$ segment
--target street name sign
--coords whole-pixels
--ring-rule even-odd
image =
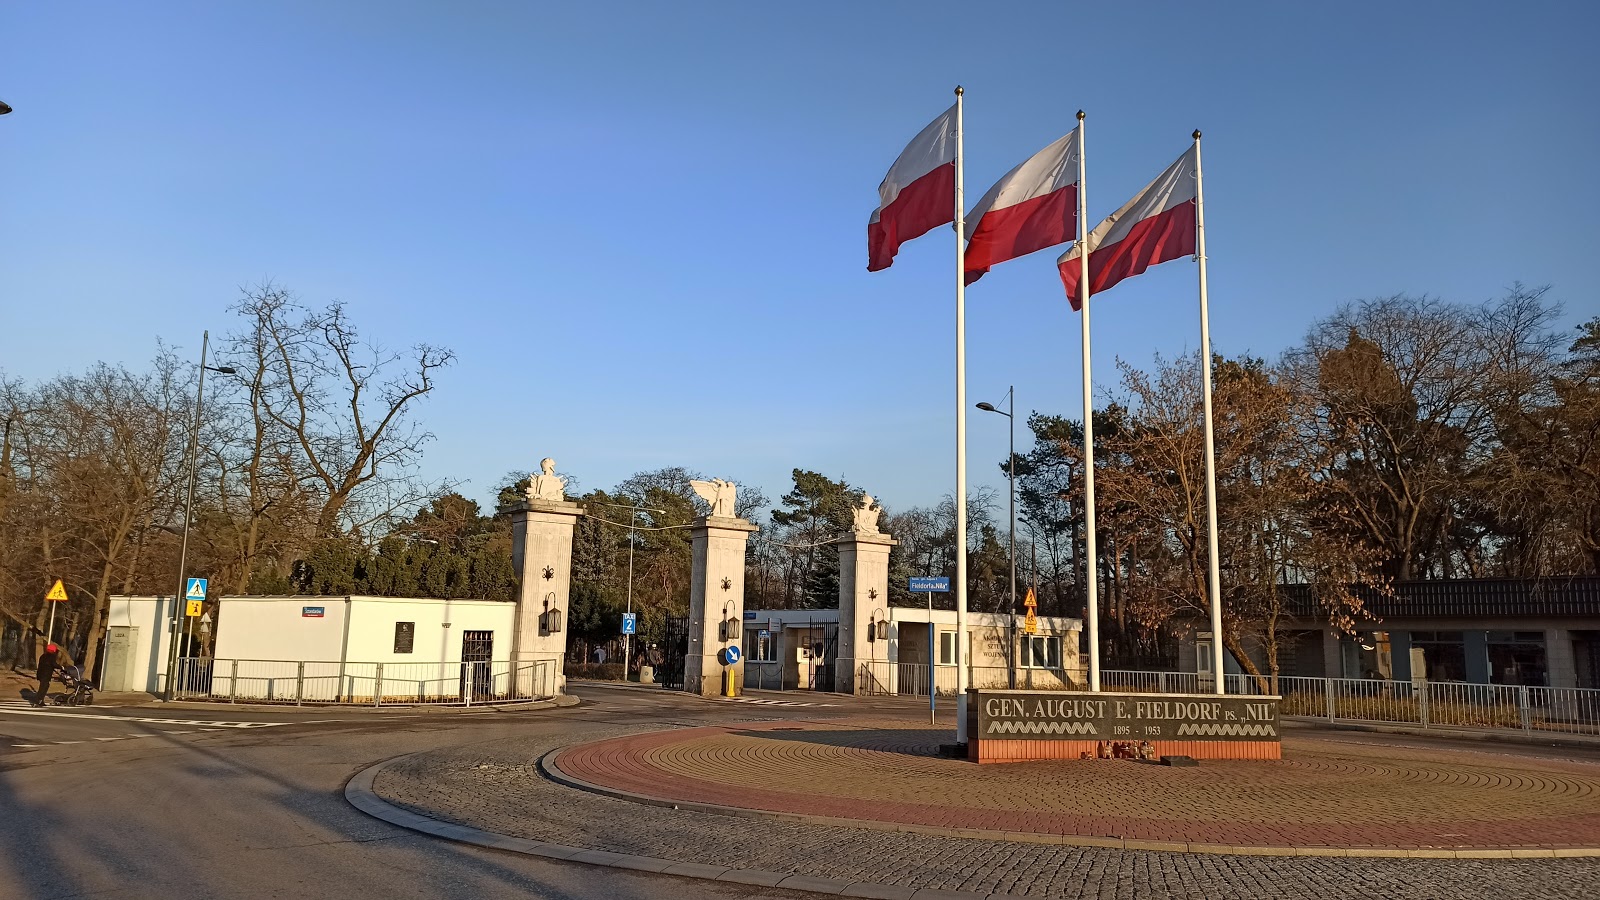
[[[915,593],[950,592],[950,579],[946,577],[910,577],[909,582],[909,591]]]

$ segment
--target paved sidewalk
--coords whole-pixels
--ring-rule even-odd
[[[599,852],[585,859],[603,863],[608,853],[649,860],[661,870],[677,864],[820,879],[817,890],[866,896],[934,897],[941,891],[960,891],[965,896],[1152,898],[1391,898],[1570,897],[1600,892],[1600,860],[1585,858],[1501,859],[1410,859],[1220,855],[1106,849],[823,826],[794,821],[761,820],[639,804],[564,787],[539,775],[538,759],[561,744],[661,732],[613,726],[575,726],[573,738],[501,741],[431,752],[393,761],[374,774],[375,795],[420,816],[528,842]],[[929,788],[975,798],[979,792],[950,777]],[[1063,792],[1060,786],[1039,786],[1026,795],[1040,801]],[[700,729],[673,729],[664,734],[688,735]],[[1363,803],[1380,806],[1385,797],[1366,797]],[[966,772],[1011,768],[967,766]],[[803,887],[803,881],[784,881],[785,887]]]
[[[873,827],[933,827],[956,833],[1094,845],[1113,838],[1123,846],[1229,852],[1237,848],[1293,854],[1331,847],[1418,856],[1443,851],[1544,851],[1587,849],[1600,856],[1600,764],[1553,760],[1508,760],[1483,753],[1358,745],[1299,736],[1287,738],[1282,761],[1207,761],[1199,767],[1173,768],[1122,761],[1068,760],[983,766],[936,756],[945,731],[885,723],[866,725],[769,723],[638,735],[567,748],[546,762],[558,775],[620,796],[869,824]]]

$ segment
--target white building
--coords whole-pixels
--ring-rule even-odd
[[[389,702],[464,699],[475,701],[555,693],[561,666],[560,657],[512,659],[516,603],[494,601],[374,597],[247,596],[222,598],[218,603],[215,645],[208,675],[210,696],[218,698],[366,702],[380,698]]]
[[[953,694],[956,683],[956,613],[952,610],[882,607],[873,611],[863,644],[853,650],[858,670],[851,682],[859,693],[927,695],[930,681],[929,660],[933,657],[933,682],[940,693]],[[1023,617],[999,613],[969,613],[964,653],[971,687],[1007,688],[1014,676],[1018,689],[1050,689],[1085,680],[1078,652],[1082,620],[1063,617],[1037,617],[1038,634],[1025,635]],[[745,686],[758,689],[831,689],[845,682],[834,669],[837,659],[852,656],[837,646],[839,610],[750,610],[745,612]]]
[[[160,693],[165,690],[168,660],[171,646],[170,621],[172,597],[143,597],[111,596],[108,603],[108,624],[105,636],[100,688],[106,692],[137,691]]]

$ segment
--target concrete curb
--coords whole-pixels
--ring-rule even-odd
[[[759,870],[738,869],[574,847],[518,838],[445,822],[399,808],[378,797],[372,787],[378,774],[387,766],[411,756],[407,755],[372,765],[354,775],[346,784],[343,797],[356,809],[372,817],[409,830],[465,844],[548,859],[700,879],[846,896],[895,900],[992,900],[1019,895],[945,891]]]
[[[1399,848],[1308,846],[1248,846],[1176,841],[1170,842],[1105,837],[968,829],[956,829],[771,811],[652,797],[594,784],[571,776],[559,768],[560,748],[542,755],[538,764],[541,773],[556,782],[572,788],[641,804],[744,818],[778,820],[830,827],[846,827],[880,831],[1083,848],[1248,856],[1485,859],[1576,857],[1600,857],[1600,848]]]

